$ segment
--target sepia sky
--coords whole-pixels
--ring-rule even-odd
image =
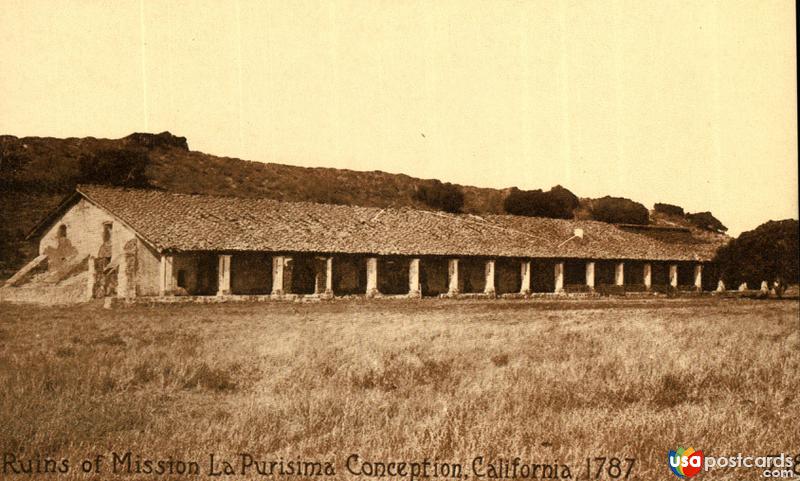
[[[121,137],[134,131],[169,132],[186,137],[192,150],[259,161],[391,172],[487,187],[547,188],[560,183],[582,197],[626,196],[651,207],[654,202],[675,203],[690,211],[710,210],[736,234],[768,220],[798,216],[796,63],[794,2],[788,1],[423,1],[391,0],[282,2],[216,1],[54,1],[4,0],[0,13],[0,134],[66,137],[70,136]]]

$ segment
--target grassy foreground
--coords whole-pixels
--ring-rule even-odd
[[[704,450],[707,455],[800,452],[800,306],[797,301],[769,302],[706,299],[632,301],[342,301],[314,304],[285,303],[142,307],[106,311],[97,306],[46,308],[0,305],[0,450],[24,458],[70,458],[71,472],[46,479],[93,479],[80,474],[76,461],[101,453],[128,451],[153,459],[199,460],[205,473],[209,452],[235,462],[242,451],[264,460],[329,460],[336,465],[336,479],[358,479],[345,471],[345,460],[352,452],[371,460],[435,460],[464,463],[466,475],[476,455],[491,459],[520,457],[527,462],[569,464],[573,477],[585,479],[585,458],[599,456],[636,457],[631,479],[670,479],[666,451],[685,445]],[[736,479],[758,479],[754,470],[728,473]]]

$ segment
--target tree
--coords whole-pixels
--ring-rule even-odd
[[[649,211],[641,204],[626,198],[622,198],[606,196],[602,198],[592,200],[591,205],[592,216],[596,220],[611,223],[621,223],[647,225],[649,222]]]
[[[685,215],[684,209],[680,206],[664,203],[655,203],[654,208],[655,212],[661,213],[663,214],[677,216],[681,216],[681,217]]]
[[[690,213],[686,214],[686,218],[694,225],[700,228],[720,233],[727,231],[727,227],[725,226],[709,212],[701,212],[699,213]]]
[[[540,189],[529,191],[524,191],[514,187],[504,199],[503,207],[506,212],[513,215],[532,216],[569,219],[574,217],[573,211],[579,206],[579,199],[571,191],[557,184],[546,193]]]
[[[769,221],[750,231],[743,232],[738,238],[734,239],[717,251],[714,261],[718,266],[721,277],[728,286],[736,286],[742,282],[746,282],[751,286],[758,286],[764,280],[769,282],[779,278],[788,283],[800,283],[800,260],[797,255],[800,248],[800,226],[797,220],[788,219],[780,221]]]
[[[82,155],[79,159],[79,171],[78,182],[83,183],[88,183],[132,187],[147,187],[149,183],[146,174],[146,169],[149,163],[147,152],[141,150],[121,149],[98,150],[94,155]]]
[[[547,195],[551,203],[551,210],[555,215],[552,217],[569,219],[574,217],[574,211],[579,205],[579,200],[577,196],[567,189],[560,185],[556,185],[551,188]]]
[[[431,180],[421,184],[417,185],[414,196],[418,200],[424,203],[430,207],[452,213],[456,213],[461,212],[464,202],[464,195],[462,190],[459,186],[449,183],[443,183],[438,180]]]

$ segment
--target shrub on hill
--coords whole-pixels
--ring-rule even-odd
[[[734,288],[744,281],[752,287],[758,287],[762,281],[773,282],[777,277],[788,283],[800,283],[800,260],[797,255],[800,250],[800,227],[798,220],[788,219],[780,221],[770,221],[759,226],[754,230],[743,232],[740,236],[718,250],[714,260],[718,265],[721,277],[729,288]]]
[[[647,225],[649,222],[649,211],[641,204],[626,198],[613,197],[607,196],[602,198],[592,200],[591,205],[592,216],[596,220],[611,223],[622,223]]]
[[[662,213],[667,215],[680,216],[684,216],[685,214],[683,207],[665,203],[655,203],[654,208],[655,212]]]
[[[504,200],[503,206],[505,211],[510,214],[526,216],[533,216],[568,219],[573,218],[575,209],[579,206],[579,199],[571,191],[557,184],[546,193],[541,190],[525,191],[515,188],[511,190]]]
[[[443,183],[438,180],[429,180],[417,185],[414,195],[414,198],[435,209],[453,213],[461,212],[464,204],[464,194],[462,190],[459,186],[449,183]]]
[[[146,187],[150,184],[145,171],[150,161],[146,151],[140,150],[116,149],[107,149],[99,151],[92,155],[82,155],[79,159],[79,171],[78,182],[131,187]]]
[[[699,213],[690,213],[686,214],[686,218],[694,225],[703,229],[721,233],[728,230],[726,226],[725,226],[709,212],[701,212]]]

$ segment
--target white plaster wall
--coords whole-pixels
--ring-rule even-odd
[[[159,282],[160,268],[160,255],[146,244],[139,239],[137,247],[137,263],[135,280],[136,284],[136,296],[155,296],[159,295],[160,281]]]
[[[135,238],[135,234],[107,213],[84,199],[81,199],[62,216],[45,234],[40,241],[39,248],[39,253],[43,255],[48,247],[54,248],[58,247],[58,233],[61,225],[67,225],[67,239],[77,251],[77,256],[82,257],[88,255],[96,256],[102,245],[103,223],[112,222],[112,262],[122,253],[125,243]]]

